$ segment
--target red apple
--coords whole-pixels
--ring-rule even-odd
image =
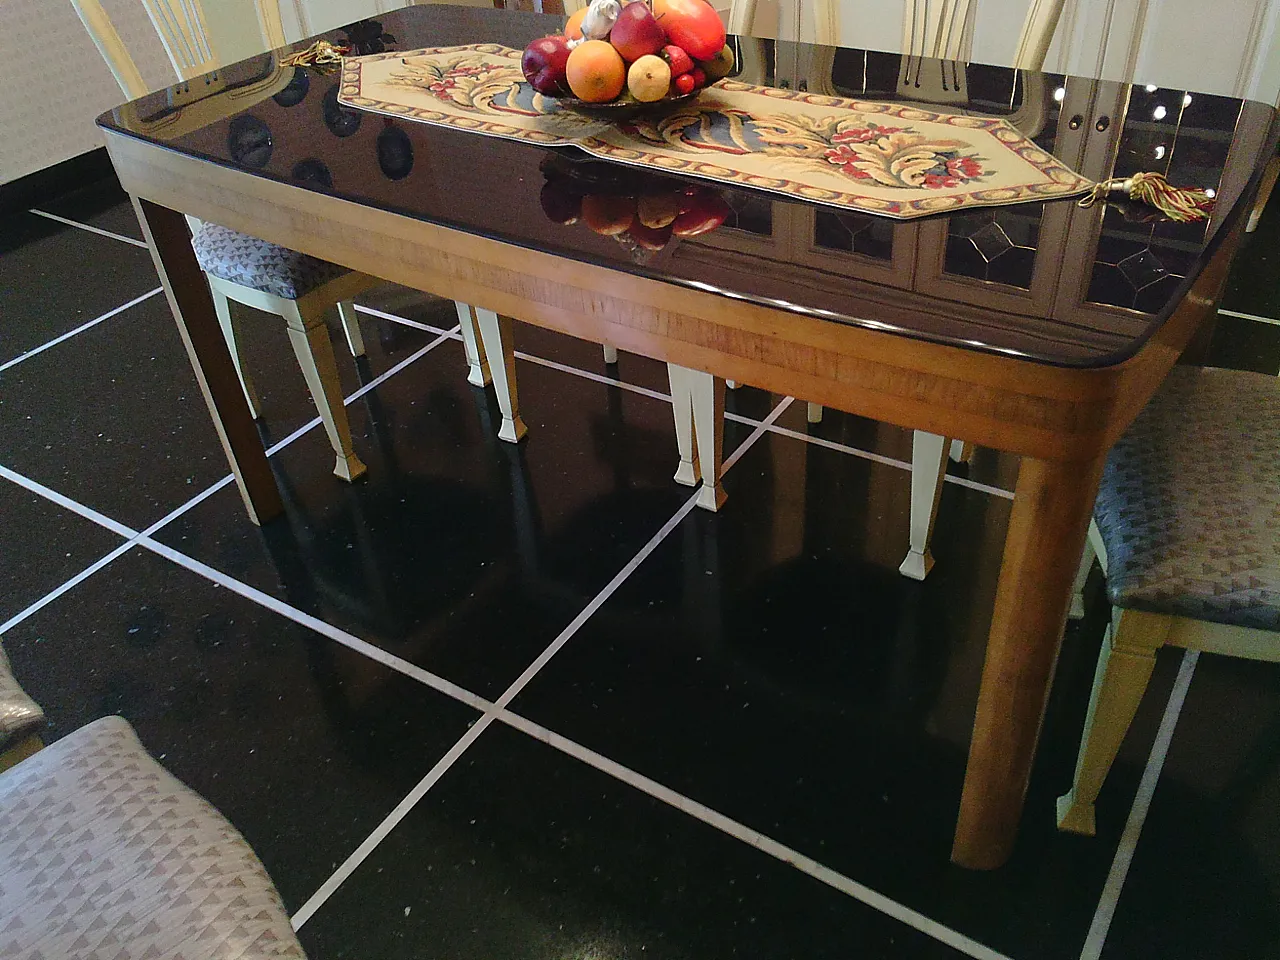
[[[659,228],[652,228],[639,223],[633,223],[628,232],[632,239],[641,247],[647,250],[654,251],[662,250],[672,237],[672,229],[670,225]]]
[[[609,40],[626,62],[630,63],[650,54],[656,54],[666,43],[665,35],[646,3],[637,1],[624,6],[609,35]]]
[[[549,180],[544,185],[540,194],[540,202],[543,210],[548,219],[557,224],[571,224],[577,221],[581,213],[582,197],[557,180]]]
[[[564,96],[570,94],[566,77],[566,67],[570,51],[566,36],[552,35],[532,41],[525,49],[521,62],[522,71],[526,79],[535,90],[545,95]]]
[[[717,194],[709,191],[700,192],[695,196],[695,202],[688,211],[680,214],[672,224],[672,231],[675,236],[686,238],[699,236],[717,228],[724,222],[732,211],[725,200]]]
[[[674,78],[672,82],[673,87],[678,95],[685,95],[691,93],[694,89],[695,85],[692,73],[685,73]]]
[[[662,48],[662,55],[667,61],[671,68],[672,77],[676,77],[689,72],[693,69],[693,61],[689,54],[679,46],[668,45]]]
[[[718,14],[706,0],[654,0],[654,13],[670,42],[684,49],[694,58],[700,60],[710,60],[718,54],[725,44],[726,37],[725,28]]]
[[[705,86],[707,81],[707,77],[705,71],[700,67],[695,66],[691,72],[694,82],[695,88],[701,88]]]

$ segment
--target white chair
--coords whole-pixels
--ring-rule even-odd
[[[1101,562],[1114,615],[1100,652],[1072,786],[1056,803],[1059,829],[1091,835],[1095,834],[1095,802],[1139,705],[1162,645],[1257,660],[1280,662],[1280,533],[1274,521],[1280,510],[1275,464],[1280,453],[1280,382],[1266,375],[1241,371],[1178,366],[1110,453],[1102,479],[1081,571],[1087,574],[1095,555]]]
[[[919,61],[926,57],[960,62],[970,55],[976,0],[909,0],[903,15],[903,71],[898,85],[911,84],[913,98],[921,95],[913,87],[922,82]],[[973,447],[960,440],[917,431],[913,434],[911,507],[909,529],[909,550],[898,571],[906,577],[924,580],[934,563],[929,547],[948,456],[955,461],[968,461]],[[719,459],[708,466],[704,457],[715,450],[715,442],[698,443],[699,463],[695,470],[692,437],[681,434],[691,425],[716,420],[716,413],[702,410],[698,405],[716,401],[717,391],[698,380],[709,375],[669,365],[676,416],[677,437],[681,460],[675,480],[692,486],[699,471],[706,492],[700,497],[699,506],[715,511],[725,500],[718,482]],[[1012,63],[1016,69],[1037,72],[1041,69],[1064,5],[1064,0],[1032,0]],[[831,45],[838,43],[838,25],[833,4],[828,1],[815,10],[815,43]],[[753,24],[755,0],[736,0],[729,13],[730,28],[748,32]],[[807,418],[810,423],[820,422],[823,410],[819,404],[807,403]],[[694,407],[691,413],[684,412],[686,406]]]
[[[352,298],[377,281],[366,275],[215,225],[188,218],[193,231],[193,248],[209,283],[215,310],[253,417],[259,418],[259,401],[239,346],[238,319],[232,314],[231,301],[276,314],[286,321],[289,339],[336,456],[335,474],[350,482],[365,473],[366,467],[354,452],[334,355],[324,315],[336,304],[352,356],[364,356],[365,350]],[[199,0],[142,0],[179,79],[186,80],[216,71],[220,67],[209,38]],[[99,0],[70,0],[127,99],[136,99],[151,92]],[[471,306],[457,304],[471,383],[484,386],[491,378],[484,351],[477,339]],[[268,49],[279,48],[285,41],[277,0],[255,0],[261,34]],[[509,331],[504,340],[499,322],[480,311],[481,336],[490,353],[512,358]],[[506,369],[495,384],[504,416],[502,439],[519,439]]]

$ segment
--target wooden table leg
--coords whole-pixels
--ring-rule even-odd
[[[209,288],[192,250],[187,222],[181,213],[138,198],[132,200],[190,361],[251,520],[260,525],[283,512],[282,501],[219,325]]]
[[[971,869],[993,869],[1003,864],[1012,852],[1074,581],[1104,461],[1089,463],[1049,462],[1024,457],[1021,464],[1001,568],[951,861]]]

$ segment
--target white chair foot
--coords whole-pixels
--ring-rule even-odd
[[[513,341],[513,321],[509,318],[483,308],[476,308],[475,315],[486,356],[491,359],[489,365],[495,393],[503,419],[498,435],[499,440],[515,443],[523,439],[527,433],[527,428],[519,414],[518,399],[515,377],[515,361]],[[493,362],[494,358],[502,358],[500,363]]]
[[[809,424],[817,424],[822,422],[824,409],[822,405],[816,403],[808,402],[806,406],[806,419]]]
[[[725,385],[727,389],[737,389],[739,385],[738,381],[730,380],[726,380]]]
[[[1093,804],[1076,803],[1074,790],[1056,799],[1057,826],[1059,830],[1090,836],[1096,836],[1096,823],[1095,808]]]
[[[464,352],[468,366],[468,381],[472,386],[485,387],[491,383],[492,376],[483,345],[477,334],[474,315],[470,305],[455,301],[455,306],[464,347]]]
[[[724,383],[709,374],[668,363],[668,368],[680,461],[675,477],[676,482],[689,486],[701,485],[697,501],[699,508],[715,512],[725,503],[726,495],[720,482],[723,449]]]
[[[710,512],[717,512],[726,502],[727,496],[722,485],[718,483],[713,486],[704,482],[699,492],[697,506]]]
[[[951,441],[949,451],[949,457],[951,461],[959,463],[966,463],[971,462],[974,450],[974,445],[961,440],[956,439]]]
[[[617,364],[618,358],[617,348],[609,344],[602,344],[603,352],[604,362],[610,365]]]
[[[901,575],[918,580],[924,580],[934,563],[930,548],[931,539],[941,494],[949,444],[947,438],[916,429],[913,434],[913,444],[909,533],[909,551],[899,569]]]
[[[934,560],[930,551],[920,552],[911,549],[899,568],[899,573],[904,576],[919,581],[923,581],[934,565]]]
[[[366,474],[368,467],[353,453],[345,457],[337,455],[334,472],[335,476],[350,482],[360,478]]]

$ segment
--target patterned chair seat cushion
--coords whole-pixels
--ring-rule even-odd
[[[205,223],[193,236],[192,244],[201,268],[208,274],[260,291],[293,300],[299,299],[318,287],[348,272],[346,268],[248,236],[218,225]]]
[[[0,775],[0,957],[10,960],[73,958],[80,960],[140,960],[151,957],[178,960],[259,960],[304,957],[274,886],[245,840],[209,804],[181,784],[149,756],[125,720],[111,716],[85,726]]]
[[[1106,548],[1108,588],[1113,605],[1233,625],[1280,631],[1280,379],[1260,374],[1218,369],[1178,367],[1112,451],[1105,467],[1094,515]]]
[[[44,721],[43,711],[20,687],[13,675],[10,664],[4,651],[0,647],[0,749],[42,725]]]

